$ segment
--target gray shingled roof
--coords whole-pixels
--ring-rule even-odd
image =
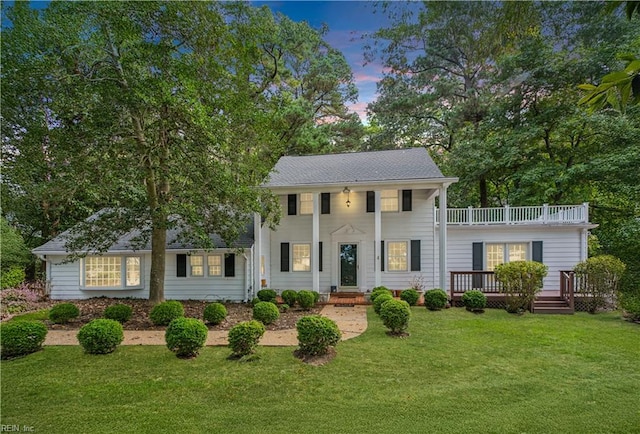
[[[421,180],[439,178],[445,178],[433,161],[425,148],[410,148],[406,149],[383,151],[305,156],[285,156],[279,160],[271,174],[270,179],[264,186],[273,187],[332,184],[341,183],[361,183],[383,181]]]

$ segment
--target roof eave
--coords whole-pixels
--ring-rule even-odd
[[[310,189],[331,189],[335,188],[341,190],[347,186],[352,190],[356,189],[365,190],[361,187],[370,187],[374,188],[382,186],[390,186],[394,185],[403,186],[413,186],[423,188],[436,188],[443,185],[447,187],[453,183],[458,182],[459,178],[455,177],[440,177],[438,178],[404,179],[392,180],[368,181],[339,182],[331,183],[319,183],[280,185],[275,186],[266,184],[261,186],[261,188],[267,188],[274,192],[291,191],[307,191]]]

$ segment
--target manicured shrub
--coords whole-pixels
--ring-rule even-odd
[[[171,321],[165,332],[165,339],[167,348],[175,353],[177,357],[184,358],[194,357],[198,355],[199,350],[205,346],[208,334],[208,330],[205,324],[198,319],[181,317]]]
[[[231,349],[234,356],[240,357],[249,355],[253,353],[260,339],[263,335],[265,331],[264,325],[260,321],[251,320],[253,321],[242,322],[230,329],[228,336],[229,346]]]
[[[382,304],[387,301],[393,299],[392,295],[387,293],[383,293],[383,294],[378,295],[373,302],[374,310],[377,315],[378,313],[379,315]]]
[[[124,339],[123,329],[121,324],[118,321],[109,319],[96,319],[83,326],[79,331],[77,335],[77,339],[86,353],[93,354],[105,354],[113,352]]]
[[[284,302],[285,303],[291,307],[295,305],[298,296],[297,291],[288,289],[290,290],[284,290],[281,295],[282,298]]]
[[[301,353],[308,355],[318,355],[325,354],[329,348],[335,346],[339,341],[341,337],[341,333],[335,321],[328,318],[317,315],[301,317],[296,324],[296,328],[298,333],[298,341]]]
[[[284,303],[279,305],[278,304],[278,308],[281,313],[287,312],[290,308],[290,306],[288,304]]]
[[[506,310],[511,313],[519,313],[529,308],[535,299],[536,295],[543,287],[543,280],[547,273],[548,267],[541,263],[534,261],[514,261],[495,266],[495,275],[497,280],[502,284],[501,288],[501,292],[505,294]]]
[[[443,309],[446,305],[448,300],[447,295],[443,290],[438,288],[434,288],[425,292],[424,297],[424,303],[427,309],[436,311]]]
[[[260,299],[256,297],[257,298],[253,298],[250,303],[251,303],[252,307],[256,305],[258,303],[262,301]]]
[[[184,316],[184,307],[179,301],[173,300],[169,300],[160,303],[154,306],[150,313],[150,319],[154,325],[165,326],[175,319],[179,318]]]
[[[392,299],[384,302],[380,309],[380,317],[387,328],[389,328],[392,334],[400,334],[406,331],[408,327],[410,316],[411,318],[411,311],[409,305],[406,301]]]
[[[77,318],[80,314],[80,310],[75,304],[71,303],[61,303],[52,307],[49,312],[49,319],[53,322],[57,324],[64,324],[68,322],[72,319]]]
[[[620,279],[624,273],[626,265],[617,258],[610,255],[602,255],[589,258],[575,266],[574,270],[579,284],[578,291],[587,296],[584,301],[587,301],[588,311],[594,314],[599,308],[604,308],[613,303],[618,289]]]
[[[274,322],[279,318],[280,314],[278,308],[274,303],[270,302],[264,302],[264,301],[256,304],[253,308],[253,319],[261,322],[266,325],[270,324]]]
[[[257,296],[258,297],[260,301],[267,302],[271,302],[275,304],[277,301],[277,293],[275,290],[271,289],[263,289],[258,291]]]
[[[411,306],[415,306],[420,298],[420,294],[417,290],[413,289],[407,289],[402,291],[400,296],[401,300],[405,301]]]
[[[320,293],[317,291],[311,291],[313,295],[314,305],[318,303],[320,299]]]
[[[621,296],[620,300],[620,304],[623,311],[623,315],[631,321],[640,322],[640,293],[636,292],[637,293],[626,293]]]
[[[371,303],[374,303],[375,299],[382,294],[385,294],[392,295],[392,291],[391,291],[387,288],[383,286],[379,286],[381,287],[374,287],[370,296]]]
[[[13,288],[18,286],[24,281],[26,276],[24,267],[18,266],[11,266],[7,271],[3,270],[0,274],[0,289]]]
[[[132,309],[129,305],[123,304],[117,304],[106,307],[104,313],[104,318],[109,319],[115,320],[121,323],[125,323],[131,318],[132,314]]]
[[[470,290],[465,292],[462,296],[462,301],[468,311],[477,312],[482,312],[486,306],[487,302],[487,298],[481,291],[477,290]]]
[[[302,290],[298,292],[298,296],[297,301],[299,305],[302,309],[307,310],[311,309],[315,304],[315,297],[312,291],[306,290]]]
[[[47,334],[47,328],[41,321],[13,321],[0,324],[0,358],[7,359],[29,354],[40,350]]]
[[[207,305],[204,310],[203,314],[203,318],[205,322],[213,325],[217,325],[226,319],[228,313],[226,307],[222,303],[214,302]]]

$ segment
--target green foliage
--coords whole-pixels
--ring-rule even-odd
[[[406,301],[391,299],[393,300],[388,300],[382,304],[380,311],[380,317],[387,328],[389,328],[392,334],[401,334],[405,332],[408,327],[411,314],[411,310],[409,305]]]
[[[41,321],[25,321],[21,321],[3,322],[0,326],[0,354],[2,359],[6,359],[26,355],[37,351],[41,349],[47,333],[47,328]]]
[[[0,270],[2,275],[0,277],[0,289],[16,286],[24,280],[24,268],[29,262],[32,255],[26,245],[22,237],[18,231],[8,223],[4,217],[0,217]],[[18,275],[16,270],[22,270],[23,277],[16,282]],[[14,274],[14,277],[5,276],[5,273]]]
[[[290,306],[288,304],[284,303],[279,305],[278,304],[278,308],[281,313],[287,312],[290,308]]]
[[[261,322],[266,325],[270,324],[274,322],[279,318],[280,314],[277,305],[271,302],[261,301],[256,304],[253,308],[253,319]]]
[[[152,309],[149,316],[153,324],[159,326],[165,326],[175,319],[184,316],[184,307],[179,301],[173,300],[168,300],[155,305]]]
[[[318,355],[325,354],[330,347],[334,347],[341,340],[341,333],[335,321],[328,318],[317,315],[306,316],[299,319],[296,324],[297,333],[300,352],[307,355]]]
[[[475,312],[479,312],[483,311],[486,306],[487,300],[485,294],[478,290],[471,290],[465,292],[462,296],[462,300],[467,310]]]
[[[284,302],[285,303],[291,307],[293,307],[295,304],[297,300],[297,291],[293,290],[284,290],[281,295],[282,298]]]
[[[297,301],[299,305],[302,309],[307,310],[311,309],[315,304],[315,297],[312,291],[305,290],[298,291]]]
[[[439,310],[443,309],[446,305],[448,300],[447,294],[443,290],[438,288],[434,288],[425,292],[424,296],[424,300],[426,308],[430,310]]]
[[[226,319],[227,315],[227,308],[221,303],[215,302],[207,305],[204,310],[203,317],[205,322],[213,325],[217,325]]]
[[[382,304],[387,301],[393,299],[392,295],[388,293],[381,293],[373,300],[372,305],[373,303],[375,313],[379,314]]]
[[[197,356],[200,349],[204,347],[208,334],[208,330],[205,324],[198,319],[181,317],[171,321],[165,332],[165,339],[167,347],[180,358],[188,358]]]
[[[49,312],[49,319],[53,322],[57,324],[64,324],[68,322],[72,319],[77,318],[80,314],[80,310],[75,304],[71,303],[59,303],[51,308]]]
[[[402,291],[400,296],[401,300],[405,301],[411,306],[415,306],[420,298],[420,294],[417,290],[413,289],[407,289]]]
[[[115,320],[121,323],[124,323],[131,319],[132,314],[132,310],[131,306],[124,304],[117,304],[106,307],[104,313],[104,318],[109,319]]]
[[[254,352],[260,339],[263,335],[265,331],[264,325],[258,321],[253,320],[250,321],[239,323],[230,330],[228,336],[229,346],[232,350],[233,356],[241,357],[250,355]]]
[[[313,299],[314,305],[318,303],[320,298],[320,295],[318,291],[311,291],[313,295]]]
[[[277,297],[277,293],[275,290],[271,289],[263,289],[258,291],[257,296],[260,301],[276,303]]]
[[[505,294],[506,300],[506,310],[512,313],[521,312],[529,308],[535,299],[536,295],[543,288],[543,280],[546,276],[549,268],[544,264],[533,261],[514,261],[495,266],[495,272],[496,278],[502,285],[501,292]]]
[[[24,267],[14,265],[9,268],[5,271],[0,271],[0,289],[4,290],[8,288],[13,288],[17,286],[25,280],[25,272]]]
[[[88,323],[81,328],[77,334],[77,338],[84,351],[89,354],[105,354],[112,353],[124,339],[123,329],[121,323],[115,320],[107,319],[96,319]]]
[[[589,306],[588,311],[594,313],[599,309],[605,307],[613,302],[617,292],[620,279],[626,268],[625,264],[617,258],[610,255],[603,255],[590,258],[576,265],[574,269],[578,282],[578,291],[587,295],[586,300]]]
[[[626,293],[621,295],[620,300],[620,305],[623,310],[623,314],[631,321],[640,322],[640,293],[636,292],[637,293]]]
[[[373,288],[370,298],[371,302],[373,303],[377,297],[383,294],[393,295],[392,294],[392,292],[387,288],[383,286],[379,286],[381,287],[377,287]]]

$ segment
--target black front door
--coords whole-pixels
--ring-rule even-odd
[[[339,244],[340,268],[340,287],[358,287],[358,263],[357,254],[358,244]]]

